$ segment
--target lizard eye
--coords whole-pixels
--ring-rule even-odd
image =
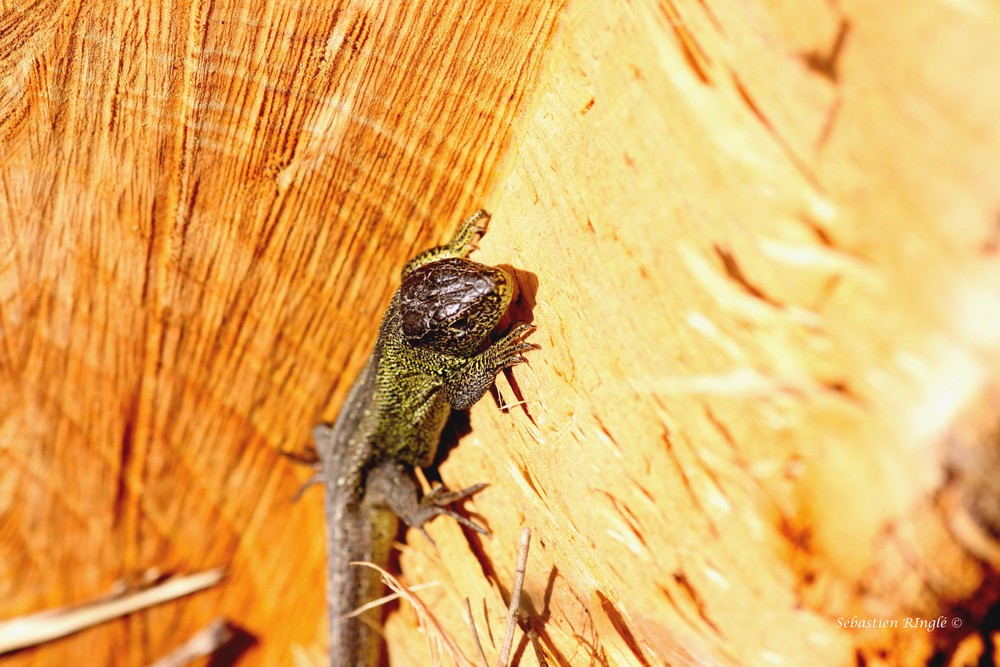
[[[464,356],[477,352],[506,310],[513,293],[513,282],[509,275],[501,269],[458,258],[450,258],[430,263],[413,271],[404,278],[398,294],[403,338],[411,345],[449,354]]]

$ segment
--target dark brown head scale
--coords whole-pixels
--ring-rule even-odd
[[[417,269],[405,277],[399,290],[399,302],[403,337],[409,345],[458,356],[468,356],[477,352],[506,310],[513,295],[513,282],[510,276],[501,269],[458,258],[450,258],[430,263]]]

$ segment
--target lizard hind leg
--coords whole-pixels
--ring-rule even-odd
[[[490,216],[485,210],[479,209],[460,224],[449,242],[445,245],[435,247],[422,252],[409,261],[404,268],[402,274],[404,278],[410,273],[420,267],[438,260],[452,258],[465,258],[477,247],[477,243],[487,230]]]
[[[418,500],[418,490],[417,485],[404,466],[395,461],[387,460],[374,467],[368,474],[366,481],[365,503],[386,505],[408,526],[418,529],[430,540],[422,525],[439,515],[447,515],[465,526],[482,534],[489,534],[486,529],[447,507],[449,504],[468,498],[487,486],[486,484],[478,484],[456,491],[450,491],[438,484],[427,494]]]

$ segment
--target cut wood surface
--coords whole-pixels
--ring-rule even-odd
[[[5,658],[4,665],[149,665],[221,615],[255,641],[223,665],[324,664],[324,530],[320,490],[290,500],[312,471],[292,459],[309,457],[311,426],[332,419],[368,352],[403,263],[415,252],[444,240],[459,219],[482,206],[494,217],[475,259],[514,267],[521,291],[514,313],[534,321],[539,350],[497,383],[505,401],[526,401],[504,413],[488,398],[470,410],[469,426],[450,429],[440,477],[454,489],[485,480],[492,486],[464,505],[494,532],[483,540],[442,519],[427,527],[438,548],[411,530],[397,566],[404,584],[441,583],[418,594],[470,657],[474,650],[460,611],[467,596],[487,652],[496,653],[522,525],[534,533],[524,601],[551,665],[971,665],[996,637],[997,600],[996,381],[1000,368],[1000,6],[996,2],[696,1],[466,3],[154,2],[0,2],[0,620],[97,597],[152,570],[183,573],[224,565],[227,580],[213,589]],[[415,615],[405,603],[387,617],[390,665],[431,664]],[[532,648],[520,641],[520,665],[535,665]]]

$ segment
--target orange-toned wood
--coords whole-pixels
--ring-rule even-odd
[[[976,652],[975,628],[994,593],[988,550],[951,477],[956,418],[1000,367],[1000,277],[998,269],[1000,8],[994,2],[809,2],[457,3],[160,2],[139,7],[102,0],[69,0],[0,7],[0,616],[9,617],[95,596],[149,568],[186,572],[224,564],[230,575],[221,587],[7,658],[10,665],[149,664],[221,614],[258,639],[239,665],[305,664],[323,649],[323,525],[319,490],[289,501],[311,472],[279,454],[307,452],[312,423],[332,417],[365,356],[403,261],[444,238],[458,219],[482,205],[495,217],[477,258],[515,266],[541,349],[511,375],[527,406],[502,413],[487,399],[470,411],[471,428],[441,468],[448,484],[493,483],[469,505],[495,531],[495,538],[475,542],[446,521],[429,526],[439,550],[412,533],[400,561],[406,583],[444,582],[420,593],[463,646],[470,646],[458,609],[467,595],[489,650],[497,641],[521,524],[536,530],[525,588],[552,665],[924,664],[935,651]],[[430,664],[413,616],[404,606],[387,626],[393,665]],[[843,620],[929,618],[964,618],[967,627],[936,633],[904,628],[845,629]]]

